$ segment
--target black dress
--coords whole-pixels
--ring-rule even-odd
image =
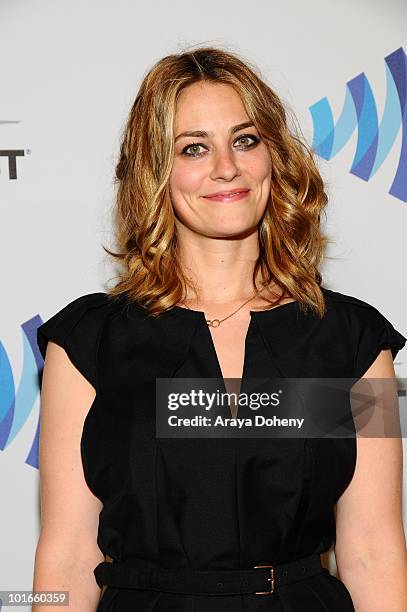
[[[155,377],[222,377],[220,367],[204,313],[176,306],[155,320],[148,317],[145,310],[121,297],[112,301],[105,293],[91,293],[75,299],[38,328],[37,342],[44,359],[48,339],[64,347],[73,363],[96,389],[96,396],[83,425],[81,452],[86,482],[93,493],[103,502],[97,539],[101,551],[118,561],[134,558],[147,560],[165,568],[222,569],[251,568],[257,564],[276,564],[329,550],[335,539],[334,505],[353,477],[356,459],[356,438],[204,439],[158,439],[155,434]],[[243,378],[275,375],[281,377],[361,377],[383,348],[392,348],[393,359],[407,341],[376,308],[361,300],[323,287],[328,312],[322,320],[301,311],[297,302],[286,303],[269,311],[252,311],[246,339]],[[278,612],[347,612],[355,609],[345,584],[326,570],[320,574],[280,588],[267,597],[254,594],[207,596],[107,587],[97,611],[144,612],[252,612],[260,610]]]

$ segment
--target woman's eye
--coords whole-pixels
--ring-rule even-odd
[[[182,154],[187,156],[194,157],[198,156],[201,154],[197,152],[197,148],[198,150],[200,146],[201,148],[203,145],[197,143],[193,143],[187,146],[182,150]],[[191,149],[194,151],[191,153],[186,152],[190,149]]]
[[[242,135],[242,136],[238,138],[237,142],[240,141],[244,140],[251,139],[255,142],[253,143],[258,143],[259,141],[259,140],[256,136],[247,134],[248,135]],[[249,142],[248,147],[252,146],[253,142],[251,145]]]
[[[200,157],[203,153],[198,151],[201,147],[206,149],[203,144],[197,143],[191,143],[182,149],[181,154],[188,157]],[[239,145],[239,148],[250,148],[254,146],[259,142],[259,138],[256,136],[248,134],[240,136],[236,141],[235,139],[235,143],[243,142],[244,143]],[[254,142],[247,142],[251,139]]]

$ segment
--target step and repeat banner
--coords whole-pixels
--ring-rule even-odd
[[[185,1],[167,2],[40,0],[1,0],[0,5],[1,94],[0,103],[1,302],[0,339],[0,445],[1,519],[0,590],[31,590],[40,513],[38,469],[39,401],[39,373],[44,365],[36,344],[36,327],[78,295],[103,290],[115,272],[101,245],[113,248],[112,213],[114,198],[114,171],[122,128],[143,76],[160,57],[194,46],[221,46],[254,63],[298,119],[304,136],[317,153],[319,166],[326,183],[329,200],[325,230],[332,239],[323,268],[324,286],[363,299],[378,308],[402,334],[407,335],[405,238],[407,218],[407,90],[406,33],[407,5],[399,0],[332,3],[320,0],[309,4],[294,0],[248,3],[239,0],[193,4]],[[407,349],[400,351],[394,364],[398,377],[407,377]],[[407,525],[406,486],[404,482],[404,518]]]

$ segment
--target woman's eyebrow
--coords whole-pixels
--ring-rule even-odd
[[[183,132],[177,135],[174,142],[176,142],[179,138],[184,137],[197,137],[206,138],[210,136],[213,136],[213,132],[209,132],[201,130],[196,130],[194,131],[189,131]],[[254,127],[254,123],[250,122],[245,122],[231,127],[229,131],[232,134],[246,128],[250,127]]]

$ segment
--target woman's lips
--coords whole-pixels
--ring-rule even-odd
[[[249,190],[245,190],[236,193],[228,194],[221,194],[210,196],[202,196],[206,199],[208,199],[214,201],[224,201],[222,202],[236,201],[246,197],[249,192]]]

